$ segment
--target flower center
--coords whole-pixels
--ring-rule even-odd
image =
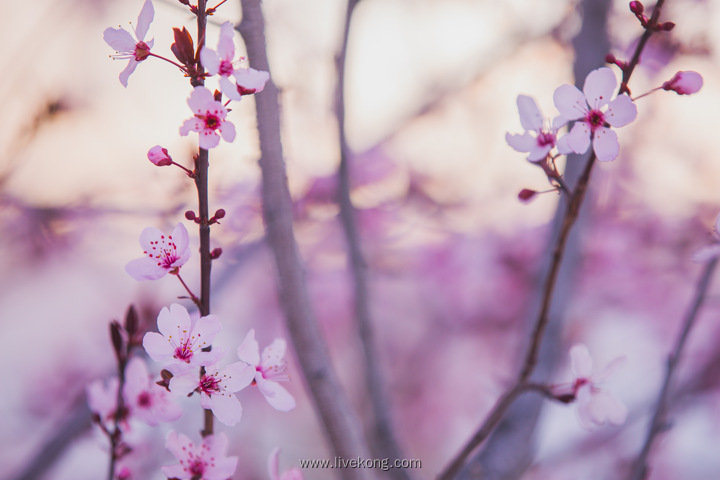
[[[206,463],[199,459],[195,459],[189,467],[188,472],[194,476],[197,475],[203,475],[205,469]]]
[[[141,61],[146,59],[150,54],[150,47],[143,41],[139,41],[136,45],[134,55],[137,62]]]
[[[213,376],[205,374],[200,381],[200,390],[204,393],[210,396],[214,393],[220,392],[220,381]]]
[[[216,116],[209,114],[205,117],[205,123],[206,129],[210,129],[213,130],[217,129],[220,125],[220,120]]]
[[[555,135],[549,132],[540,132],[537,137],[537,142],[539,146],[548,146],[546,145],[554,146],[555,144]]]
[[[187,340],[175,349],[174,358],[184,361],[187,363],[189,363],[192,356],[193,356],[193,352],[192,348],[189,343],[189,340]]]
[[[142,392],[138,397],[137,401],[138,405],[144,408],[149,408],[152,404],[152,399],[148,392]]]
[[[224,60],[220,62],[219,71],[219,75],[226,77],[232,75],[233,71],[234,71],[233,67],[232,62],[231,62]]]
[[[590,125],[591,131],[594,132],[598,128],[604,126],[605,122],[603,113],[601,111],[592,109],[588,114],[586,118],[586,122]]]
[[[168,269],[172,268],[173,263],[179,259],[177,252],[177,246],[172,240],[171,236],[166,237],[163,235],[159,241],[152,241],[150,245],[153,245],[152,250],[148,255],[152,258],[159,259],[157,265]]]

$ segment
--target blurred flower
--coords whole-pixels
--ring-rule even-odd
[[[252,368],[254,375],[254,382],[272,407],[280,411],[289,411],[295,408],[296,402],[289,392],[276,382],[289,381],[287,373],[287,365],[284,359],[286,348],[286,342],[279,338],[274,340],[272,344],[264,349],[261,358],[259,351],[259,345],[255,338],[255,331],[251,329],[238,349],[238,356],[242,362]]]
[[[681,71],[676,73],[672,79],[664,83],[662,86],[663,90],[674,91],[680,95],[686,95],[695,93],[699,91],[703,85],[703,78],[699,73],[692,71]]]
[[[128,64],[118,77],[120,81],[126,88],[129,77],[134,71],[138,63],[144,60],[150,55],[150,51],[154,43],[152,39],[147,42],[143,41],[154,16],[154,10],[151,0],[146,0],[142,8],[138,18],[135,33],[137,40],[128,32],[122,28],[107,28],[103,33],[103,37],[106,43],[118,53],[112,57],[118,59],[129,59]]]
[[[202,86],[196,86],[187,101],[187,102],[194,114],[194,116],[184,122],[180,129],[181,136],[187,136],[191,130],[199,133],[199,142],[200,148],[207,149],[214,148],[219,144],[220,136],[227,142],[232,142],[235,138],[236,132],[233,124],[225,120],[227,114],[227,110],[220,102],[215,100],[212,93],[206,88]]]
[[[231,427],[238,423],[242,415],[242,406],[233,393],[241,390],[249,385],[253,379],[254,370],[242,362],[236,362],[218,370],[214,365],[206,367],[206,372],[199,380],[196,371],[189,370],[172,378],[169,387],[171,391],[176,394],[188,395],[195,391],[199,392],[201,396],[201,406],[206,409],[212,410],[214,415],[222,423]]]
[[[610,101],[617,84],[616,76],[609,67],[602,67],[589,73],[585,81],[583,92],[573,85],[566,84],[557,88],[554,94],[554,102],[561,115],[569,120],[578,120],[566,136],[569,147],[578,154],[586,152],[592,139],[593,149],[599,161],[610,161],[615,159],[620,151],[616,133],[608,127],[621,127],[633,121],[637,115],[637,108],[628,95],[620,95],[615,100]],[[608,107],[603,111],[604,106]]]
[[[125,269],[128,274],[138,281],[159,279],[169,273],[176,273],[179,268],[186,263],[190,255],[188,232],[182,223],[178,223],[171,235],[166,235],[157,228],[151,227],[144,229],[140,236],[139,242],[144,251],[145,257],[131,261],[126,265]]]
[[[294,467],[284,471],[281,476],[279,473],[279,457],[280,449],[276,447],[271,453],[268,460],[268,465],[270,480],[303,480],[302,471]]]
[[[593,360],[587,347],[583,344],[578,344],[569,349],[571,369],[575,379],[572,384],[553,388],[553,394],[560,399],[570,397],[570,401],[575,400],[577,404],[577,410],[579,421],[584,428],[591,429],[595,426],[601,426],[608,422],[617,425],[623,424],[627,416],[627,408],[616,398],[606,391],[601,389],[599,385],[610,377],[625,361],[625,357],[618,357],[599,372],[593,373]]]
[[[177,420],[182,414],[182,409],[172,401],[169,392],[151,381],[144,361],[138,357],[133,357],[128,363],[126,371],[126,381],[123,391],[124,400],[131,416],[139,419],[152,426],[157,425],[159,421],[170,422]]]
[[[100,417],[101,422],[112,422],[114,417],[117,405],[117,398],[119,383],[118,377],[114,377],[106,381],[102,380],[94,381],[86,387],[86,392],[89,409]]]
[[[165,306],[159,314],[157,321],[159,333],[153,332],[146,333],[143,340],[143,346],[148,354],[153,360],[161,362],[168,361],[172,364],[186,364],[196,366],[205,366],[215,362],[219,359],[221,352],[217,351],[205,352],[201,350],[211,345],[216,335],[222,328],[220,321],[215,315],[203,316],[193,322],[184,306],[177,304],[172,304],[169,309]]]
[[[166,447],[175,457],[179,461],[179,465],[165,466],[160,469],[169,478],[174,478],[182,480],[188,480],[192,478],[203,480],[226,480],[231,477],[237,468],[238,457],[226,457],[228,442],[227,435],[220,433],[205,437],[200,445],[193,444],[187,436],[171,431],[168,435],[166,442]]]
[[[563,139],[558,145],[557,131],[567,123],[566,119],[560,116],[554,118],[550,127],[533,98],[525,95],[518,95],[517,103],[522,127],[526,130],[524,134],[506,134],[506,141],[516,151],[529,153],[528,161],[537,162],[545,159],[551,149],[557,145],[560,153],[565,154],[573,152]]]

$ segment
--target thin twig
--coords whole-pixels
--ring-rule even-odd
[[[259,162],[262,176],[262,209],[268,243],[275,259],[280,300],[285,314],[286,323],[298,359],[317,411],[323,423],[330,446],[335,455],[345,458],[368,458],[369,449],[364,439],[361,424],[357,415],[349,403],[330,361],[328,350],[320,332],[311,307],[305,276],[301,264],[293,230],[292,203],[288,187],[280,133],[278,89],[270,79],[261,94],[255,96],[261,155]],[[241,0],[243,18],[238,28],[245,41],[251,68],[270,71],[267,57],[264,24],[260,0]],[[347,479],[370,478],[371,471],[364,469],[343,469],[340,475]]]
[[[657,435],[667,429],[668,400],[674,376],[686,342],[690,332],[694,325],[701,307],[704,302],[710,283],[711,278],[718,264],[719,259],[715,258],[705,265],[697,286],[694,299],[686,316],[672,352],[668,358],[665,378],[659,394],[654,414],[642,449],[631,470],[630,480],[644,480],[648,473],[648,457]]]
[[[472,451],[484,442],[512,403],[519,395],[528,388],[528,381],[536,366],[540,347],[549,318],[548,314],[550,307],[561,263],[564,256],[565,246],[570,232],[578,216],[589,183],[590,175],[596,159],[594,152],[592,152],[583,172],[570,198],[553,252],[551,264],[544,284],[541,308],[534,326],[530,345],[516,383],[497,402],[475,434],[440,475],[438,480],[450,480],[457,474]],[[623,77],[619,93],[623,93],[627,88],[627,84],[640,59],[641,54],[649,38],[655,31],[664,1],[658,0],[649,23],[639,41],[631,60],[623,70]]]
[[[392,461],[403,458],[394,434],[388,398],[384,385],[384,378],[375,344],[372,322],[370,294],[366,263],[363,256],[354,206],[351,199],[350,162],[351,153],[347,141],[345,126],[346,115],[345,106],[345,80],[347,51],[352,14],[359,0],[349,0],[345,16],[342,43],[336,60],[337,72],[336,99],[335,99],[340,155],[340,162],[338,172],[338,202],[340,210],[339,215],[347,243],[350,269],[354,286],[354,296],[355,316],[365,359],[365,382],[374,420],[372,432],[372,444],[374,452],[378,458],[387,458]],[[399,480],[409,480],[410,476],[405,468],[396,468],[387,472],[393,477]]]

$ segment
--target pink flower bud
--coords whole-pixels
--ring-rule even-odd
[[[168,150],[158,145],[151,148],[148,152],[147,156],[150,161],[157,166],[167,166],[172,164],[172,160],[168,153]]]
[[[518,195],[518,199],[521,201],[526,202],[530,201],[538,192],[534,190],[525,188],[520,191]]]
[[[695,93],[699,91],[703,84],[703,78],[699,73],[692,71],[680,71],[675,74],[673,78],[662,85],[663,90],[674,91],[680,95],[686,95]]]
[[[629,5],[631,10],[634,14],[639,15],[643,13],[644,9],[644,8],[643,4],[639,1],[631,1]]]

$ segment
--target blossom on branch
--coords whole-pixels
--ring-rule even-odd
[[[210,410],[221,423],[232,427],[238,423],[242,415],[242,406],[234,394],[252,383],[254,370],[242,362],[237,362],[220,369],[213,365],[206,367],[206,373],[198,379],[197,371],[189,370],[172,378],[169,385],[170,391],[176,394],[188,395],[196,391],[200,393],[201,397],[200,403],[203,408]]]
[[[178,304],[172,304],[169,309],[165,306],[161,311],[157,320],[159,333],[155,332],[146,333],[143,340],[143,346],[148,354],[153,360],[161,362],[168,362],[172,365],[183,367],[187,365],[198,366],[205,366],[217,361],[222,352],[216,351],[203,352],[203,348],[210,347],[215,337],[222,329],[219,319],[214,315],[203,316],[193,321],[185,308]]]
[[[151,426],[157,425],[159,421],[170,422],[177,420],[182,414],[182,409],[172,401],[170,393],[164,388],[151,381],[144,361],[138,357],[133,357],[128,363],[126,371],[126,381],[123,391],[124,402],[132,417],[138,418]]]
[[[187,436],[171,431],[166,440],[166,447],[175,457],[179,461],[179,465],[165,466],[160,469],[169,478],[184,480],[194,479],[205,480],[226,480],[231,477],[237,468],[238,457],[226,457],[228,442],[227,436],[222,433],[206,436],[199,445],[194,445]]]
[[[166,235],[157,228],[151,227],[144,229],[140,236],[139,242],[144,251],[144,257],[130,262],[126,265],[125,269],[128,274],[138,281],[159,279],[169,273],[177,273],[178,269],[188,261],[190,254],[188,232],[183,224],[178,223],[171,235]]]
[[[559,400],[569,402],[574,400],[577,405],[577,412],[580,423],[584,428],[589,429],[609,423],[617,425],[624,423],[628,412],[626,407],[615,397],[605,390],[601,389],[599,385],[610,377],[625,361],[625,357],[620,357],[613,360],[601,371],[593,373],[593,360],[587,347],[583,344],[576,344],[569,350],[570,362],[574,380],[571,384],[553,387],[553,393]]]
[[[151,0],[146,0],[138,17],[137,26],[135,29],[135,38],[123,28],[107,28],[103,33],[104,41],[115,50],[117,54],[112,56],[114,59],[129,59],[128,64],[124,70],[120,73],[119,78],[122,85],[127,87],[129,77],[134,71],[138,63],[146,59],[149,55],[154,42],[152,39],[145,42],[144,40],[154,16],[154,9]]]
[[[236,132],[233,124],[225,120],[228,112],[221,102],[215,100],[213,94],[206,88],[202,86],[196,86],[187,101],[187,103],[195,115],[184,122],[180,128],[180,135],[187,136],[191,130],[199,133],[199,144],[201,149],[208,149],[216,147],[219,144],[220,136],[227,142],[232,142],[235,138]]]
[[[551,124],[545,119],[535,101],[531,96],[519,95],[517,99],[517,103],[522,127],[526,130],[524,134],[506,134],[506,141],[516,151],[529,153],[528,161],[537,162],[545,159],[553,147],[557,146],[559,153],[564,154],[572,153],[564,137],[558,141],[557,131],[567,123],[566,119],[560,116],[554,118]]]
[[[238,348],[237,354],[241,361],[251,367],[254,377],[254,383],[272,407],[280,411],[289,411],[295,408],[296,402],[291,394],[277,382],[290,381],[287,372],[287,365],[284,357],[286,350],[286,341],[279,338],[274,340],[272,344],[264,349],[261,357],[259,351],[259,345],[255,338],[255,332],[252,328]]]
[[[603,67],[589,73],[585,81],[582,93],[577,87],[567,84],[558,87],[554,93],[554,103],[561,115],[569,120],[577,120],[570,132],[566,135],[568,146],[576,153],[580,154],[586,152],[592,140],[593,149],[599,161],[613,161],[619,153],[619,143],[615,132],[610,127],[622,127],[632,122],[637,117],[637,108],[628,95],[621,95],[610,101],[618,82],[611,68]]]

